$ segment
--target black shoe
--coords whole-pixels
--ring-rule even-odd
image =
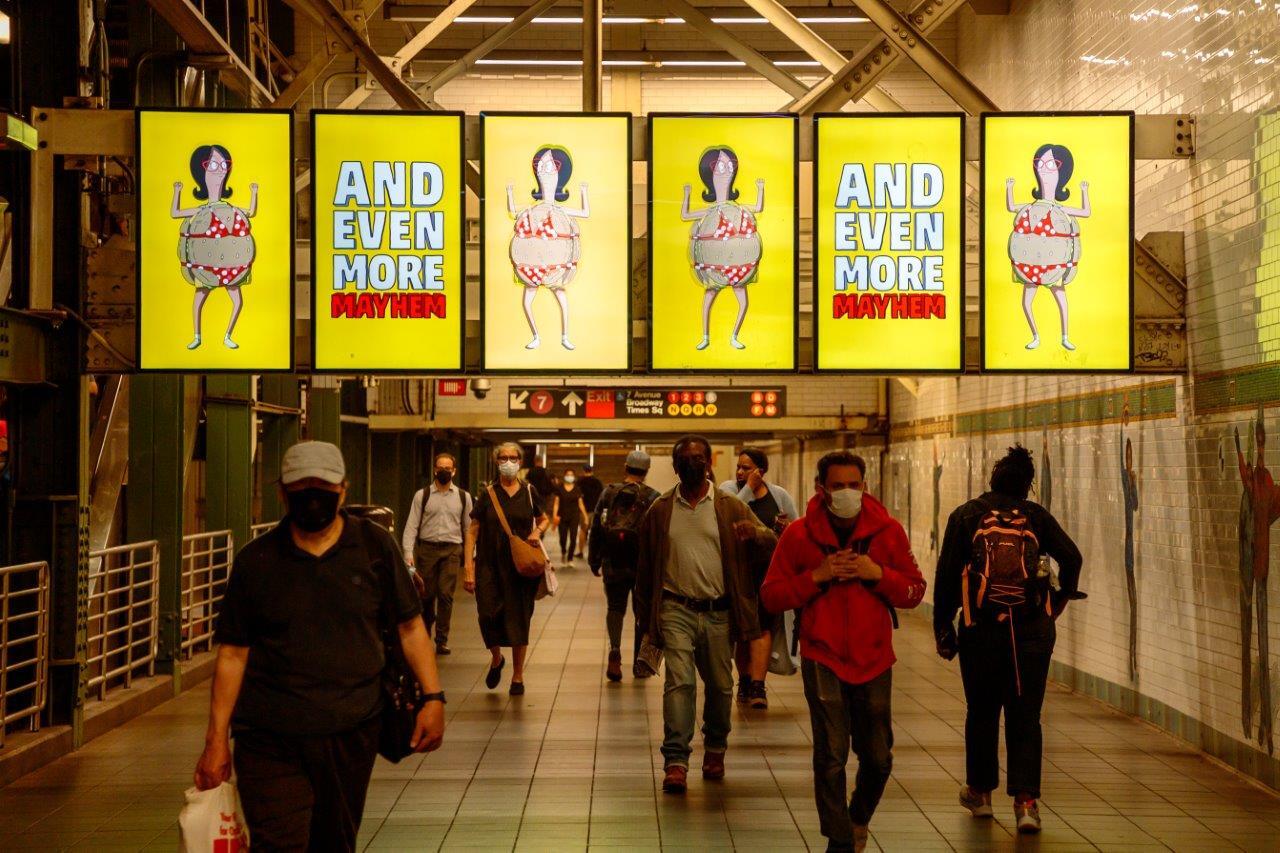
[[[751,680],[744,678],[739,682],[736,699],[738,704],[749,704],[750,698]]]
[[[451,654],[451,650],[447,644],[442,642],[436,645],[436,656],[446,656]]]
[[[517,682],[513,681],[510,685],[509,691],[509,695],[516,696],[524,695],[525,691],[525,686],[523,682]]]
[[[768,708],[768,703],[765,683],[762,679],[758,681],[752,681],[748,689],[748,696],[750,707],[759,710],[763,710]]]
[[[485,680],[485,684],[488,689],[494,689],[499,683],[502,671],[505,665],[505,657],[501,657],[499,664],[495,667],[491,666],[488,671]]]

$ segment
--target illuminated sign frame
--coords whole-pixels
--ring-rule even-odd
[[[479,217],[480,249],[479,253],[480,351],[480,372],[487,375],[504,376],[545,375],[559,376],[596,375],[615,375],[632,372],[634,365],[633,348],[631,344],[634,316],[631,286],[633,276],[634,182],[632,176],[634,123],[632,113],[623,111],[597,112],[553,111],[542,112],[491,110],[482,110],[478,117],[478,137],[480,172]],[[486,212],[488,203],[485,190],[485,177],[487,169],[485,154],[485,130],[486,118],[603,118],[626,119],[626,154],[627,173],[625,182],[626,204],[626,260],[628,285],[626,303],[626,332],[628,341],[625,364],[600,368],[496,368],[486,365],[487,348],[485,344],[487,332],[486,310],[488,298],[486,252]]]
[[[811,247],[813,258],[812,280],[813,332],[813,373],[818,374],[843,375],[958,375],[965,371],[966,303],[968,265],[966,258],[965,176],[965,112],[845,113],[815,113],[812,128],[813,155],[812,178],[812,217],[813,226]],[[819,126],[823,120],[852,121],[913,118],[934,119],[956,119],[959,155],[957,172],[961,182],[959,188],[952,188],[960,194],[956,213],[959,231],[958,272],[958,299],[955,308],[959,310],[957,364],[953,367],[923,368],[914,369],[822,367],[821,356],[819,310],[823,264],[819,254],[818,224],[821,193],[819,187],[821,155]]]
[[[310,214],[312,233],[310,249],[311,273],[311,297],[310,338],[311,372],[317,374],[330,374],[375,373],[379,375],[419,375],[456,374],[465,370],[467,265],[466,260],[466,173],[467,163],[465,145],[466,114],[460,111],[406,112],[402,110],[355,110],[315,109],[310,112],[310,136],[312,171]],[[445,308],[453,313],[458,329],[458,351],[456,364],[433,367],[391,368],[368,367],[364,365],[341,367],[318,367],[318,342],[316,269],[318,257],[318,242],[315,237],[317,218],[316,136],[316,117],[322,115],[350,116],[439,117],[449,116],[458,118],[458,139],[459,169],[457,174],[459,211],[455,250],[458,254],[458,306]]]
[[[1007,112],[984,112],[980,115],[979,170],[979,239],[978,243],[979,321],[979,372],[987,374],[1086,375],[1113,375],[1134,373],[1135,359],[1135,293],[1133,272],[1135,228],[1135,150],[1136,120],[1134,111],[1011,111]],[[1127,156],[1128,184],[1128,227],[1125,272],[1127,280],[1129,306],[1127,328],[1128,352],[1128,365],[1124,367],[1062,368],[990,367],[987,363],[986,266],[986,231],[987,201],[986,184],[988,165],[986,154],[988,119],[1017,118],[1053,118],[1058,117],[1128,117]]]

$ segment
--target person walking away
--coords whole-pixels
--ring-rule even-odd
[[[551,512],[552,522],[558,528],[563,567],[570,567],[576,554],[578,539],[578,529],[585,519],[589,519],[581,490],[577,487],[574,469],[568,468],[555,492]]]
[[[213,639],[218,644],[206,741],[194,773],[195,787],[207,791],[230,779],[233,766],[254,849],[354,851],[378,744],[383,697],[380,677],[385,664],[384,619],[392,613],[404,656],[426,695],[409,744],[419,753],[439,748],[444,732],[444,696],[417,595],[392,536],[377,524],[348,515],[341,507],[346,495],[345,464],[338,447],[310,440],[290,447],[282,459],[280,489],[289,512],[278,526],[248,544],[235,557]]]
[[[1056,633],[1054,623],[1070,600],[1085,597],[1077,588],[1083,559],[1077,547],[1049,512],[1027,499],[1036,471],[1030,452],[1017,444],[993,466],[989,491],[951,512],[935,574],[934,623],[938,654],[949,661],[958,653],[967,706],[965,726],[966,784],[960,789],[960,802],[975,817],[992,817],[991,793],[998,786],[998,742],[1000,715],[1004,711],[1008,794],[1013,797],[1018,832],[1037,833],[1041,826],[1037,804],[1040,794],[1042,748],[1041,711]],[[1040,555],[1050,555],[1059,565],[1058,589],[1039,571]],[[958,636],[954,623],[957,610],[964,611]]]
[[[798,515],[793,498],[786,490],[763,479],[769,468],[768,456],[763,450],[753,447],[744,447],[738,457],[734,480],[726,480],[719,488],[745,502],[760,521],[779,535]],[[765,680],[773,647],[773,632],[785,629],[785,614],[776,616],[761,607],[759,617],[762,632],[760,637],[748,644],[739,643],[735,651],[735,658],[739,676],[737,702],[758,709],[767,709],[768,705]],[[769,564],[769,554],[760,554],[763,559],[753,562],[755,584],[758,590]]]
[[[659,493],[643,483],[651,466],[650,456],[641,450],[632,450],[626,458],[624,480],[607,487],[597,502],[589,529],[588,563],[594,575],[599,576],[603,573],[607,605],[606,624],[610,645],[606,674],[608,680],[616,682],[622,679],[621,656],[622,628],[629,597],[634,609],[637,600],[634,594],[640,526],[646,512]],[[641,642],[640,617],[637,609],[634,614],[636,623],[633,641],[632,672],[635,678],[649,677],[649,670],[637,664]]]
[[[421,580],[423,615],[429,632],[433,633],[437,656],[451,654],[448,644],[453,602],[462,558],[463,544],[473,505],[471,496],[453,482],[456,471],[456,462],[452,454],[442,453],[435,456],[433,483],[415,493],[402,535],[402,547],[406,564]]]
[[[525,693],[524,670],[529,640],[529,631],[539,579],[525,577],[517,571],[512,558],[509,539],[498,514],[499,507],[513,534],[540,548],[547,521],[539,495],[532,486],[517,479],[522,449],[515,442],[504,442],[494,449],[493,456],[499,475],[476,499],[464,546],[464,590],[476,596],[479,621],[483,641],[492,656],[485,680],[486,687],[493,690],[500,681],[505,662],[501,648],[512,648],[513,670],[509,691],[512,696]]]
[[[801,608],[800,634],[803,685],[812,723],[815,795],[822,833],[828,839],[828,851],[864,850],[869,834],[869,825],[891,773],[893,741],[891,707],[893,653],[892,632],[896,624],[896,608],[915,608],[927,589],[904,530],[881,503],[866,492],[864,459],[848,451],[834,451],[819,459],[816,480],[817,493],[809,501],[804,519],[785,528],[760,591],[764,607],[776,613]],[[846,765],[851,744],[858,760],[854,792],[846,802]]]
[[[603,493],[605,487],[601,480],[594,474],[594,466],[588,463],[583,465],[582,474],[578,481],[578,487],[582,494],[587,519],[593,518],[600,498]],[[589,529],[585,525],[580,531],[580,536],[577,553],[582,554],[587,554]]]
[[[641,524],[635,602],[643,633],[666,654],[666,676],[663,701],[664,739],[661,749],[665,771],[663,791],[674,794],[685,793],[694,725],[698,674],[704,682],[703,736],[704,744],[703,779],[723,779],[732,705],[732,642],[758,638],[757,597],[749,563],[752,548],[772,548],[777,536],[757,520],[743,502],[713,487],[706,477],[713,455],[707,438],[690,434],[677,440],[671,456],[680,484],[654,501]]]

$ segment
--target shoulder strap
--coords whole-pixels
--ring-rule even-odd
[[[504,531],[509,537],[513,535],[505,514],[499,502],[495,491],[491,483],[487,488],[488,494],[500,524]],[[532,495],[530,491],[530,498],[532,502]]]
[[[417,539],[422,540],[422,529],[426,519],[426,510],[431,491],[430,483],[422,489],[422,498],[420,506],[420,518],[417,527]]]
[[[460,532],[465,542],[465,538],[467,527],[467,521],[468,513],[467,508],[471,497],[465,489],[458,487],[460,500]]]

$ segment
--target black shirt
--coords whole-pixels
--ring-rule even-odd
[[[318,558],[296,547],[287,521],[245,546],[236,557],[219,614],[214,642],[249,647],[247,670],[232,718],[233,729],[263,729],[301,735],[328,735],[349,730],[374,717],[381,709],[380,674],[384,666],[384,647],[380,629],[385,608],[383,587],[389,573],[394,589],[387,591],[399,623],[414,618],[422,609],[396,543],[383,527],[342,513],[345,525],[337,544]]]
[[[603,483],[593,475],[585,475],[576,483],[580,490],[588,513],[593,513],[598,502],[605,488]]]
[[[562,485],[555,489],[555,494],[559,501],[558,514],[562,521],[571,524],[581,522],[580,501],[584,501],[584,494],[576,485],[571,491]]]

